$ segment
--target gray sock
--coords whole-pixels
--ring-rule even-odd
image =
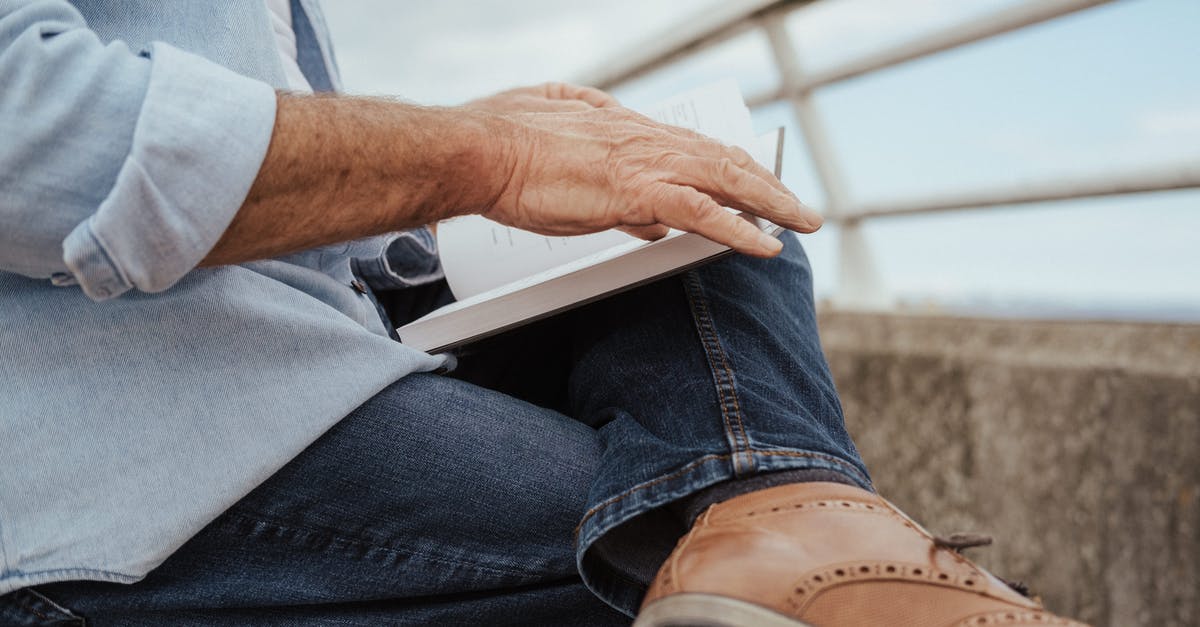
[[[859,487],[853,480],[836,471],[824,469],[800,469],[771,472],[742,478],[728,480],[711,486],[667,506],[689,529],[697,518],[710,506],[750,492],[793,483],[814,482],[833,482]]]

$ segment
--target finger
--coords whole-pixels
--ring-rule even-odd
[[[673,171],[667,180],[695,188],[711,196],[721,204],[759,216],[786,228],[806,233],[816,231],[822,225],[820,216],[805,207],[791,193],[784,193],[767,181],[734,163],[732,159],[726,158],[715,160],[696,157],[682,156],[666,162]]]
[[[595,108],[599,108],[619,106],[619,102],[610,95],[598,89],[558,82],[551,82],[541,86],[545,97],[558,100],[578,100],[586,103]]]
[[[654,192],[647,195],[647,199],[656,205],[642,209],[651,211],[657,223],[698,234],[743,253],[761,257],[770,257],[778,254],[783,244],[775,238],[765,233],[748,221],[725,210],[710,197],[692,188],[662,183]]]
[[[601,90],[592,87],[582,86],[573,86],[575,90],[574,95],[575,99],[582,100],[597,108],[614,107],[621,107],[619,101],[611,95]]]
[[[703,151],[703,155],[717,160],[728,159],[739,167],[748,171],[767,182],[780,191],[795,198],[794,194],[775,176],[773,172],[757,162],[746,150],[737,146],[729,146],[706,138],[702,143],[707,145],[697,148]]]
[[[806,232],[814,231],[822,225],[823,217],[813,209],[805,204],[770,171],[757,162],[749,153],[740,147],[717,144],[715,154],[722,155],[719,159],[727,158],[740,168],[746,170],[792,199],[798,207],[800,215],[812,228]]]
[[[615,228],[637,238],[649,241],[654,241],[662,238],[669,234],[669,227],[659,224],[651,225],[622,225]]]
[[[674,134],[687,140],[687,151],[696,156],[703,156],[715,159],[729,158],[740,167],[748,170],[771,184],[784,193],[794,196],[790,190],[775,176],[773,172],[760,164],[743,148],[736,146],[731,146],[692,130],[668,125],[658,125]]]
[[[596,108],[585,102],[578,100],[566,100],[540,99],[527,110],[534,112],[559,113],[590,111]]]
[[[808,224],[809,229],[789,227],[800,232],[810,233],[816,231],[823,225],[824,219],[820,213],[803,201],[778,178],[773,171],[769,170],[759,163],[744,150],[738,147],[733,148],[733,157],[735,163],[772,187],[782,192],[784,196],[794,202],[799,212],[800,218]],[[786,226],[783,222],[778,224]]]
[[[529,94],[511,97],[506,104],[508,109],[515,112],[546,113],[555,113],[589,111],[595,108],[580,100],[563,100],[547,98],[539,94]]]

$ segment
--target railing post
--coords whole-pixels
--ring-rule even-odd
[[[845,220],[843,214],[850,207],[847,188],[822,119],[813,100],[811,90],[805,89],[805,74],[797,51],[786,28],[784,11],[775,11],[763,17],[761,23],[767,35],[782,82],[782,93],[789,94],[789,99],[826,198],[825,211],[826,221],[839,227],[838,268],[839,284],[833,299],[835,306],[857,309],[873,309],[887,307],[890,303],[861,228],[861,220]]]

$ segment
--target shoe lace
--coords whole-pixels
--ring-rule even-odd
[[[967,549],[992,545],[993,537],[985,534],[965,532],[959,532],[944,536],[933,536],[934,542],[937,547],[952,550],[959,553]],[[996,577],[1009,587],[1026,598],[1034,599],[1029,587],[1024,582],[1008,580],[1000,577]]]
[[[951,534],[948,536],[934,536],[935,545],[941,548],[949,549],[956,552],[960,552],[966,549],[991,545],[993,542],[993,538],[987,534],[959,532]]]

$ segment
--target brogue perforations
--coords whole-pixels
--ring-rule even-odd
[[[888,514],[890,511],[873,504],[847,500],[837,501],[831,501],[826,500],[805,503],[801,502],[780,504],[765,508],[752,510],[742,514],[746,517],[751,517],[783,512],[807,509],[815,511],[830,511],[840,509],[865,513]],[[726,519],[718,522],[728,522]]]
[[[1038,624],[1066,626],[1082,626],[1081,623],[1057,617],[1043,611],[1007,610],[1005,611],[996,611],[967,617],[957,624],[956,627],[999,627],[1007,625],[1017,625],[1033,623]]]
[[[797,611],[801,610],[822,592],[835,586],[870,581],[914,581],[975,592],[980,591],[981,583],[977,575],[957,575],[940,570],[928,564],[916,564],[900,562],[851,562],[835,565],[823,570],[806,573],[793,585],[788,604]]]

